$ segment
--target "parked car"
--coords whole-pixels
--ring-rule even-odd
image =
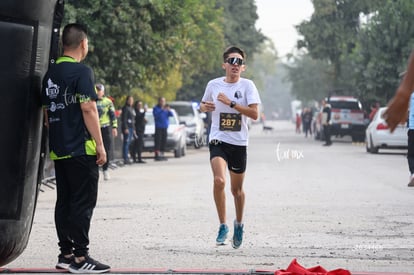
[[[327,101],[331,107],[331,135],[340,137],[348,135],[351,136],[353,142],[364,142],[365,138],[365,132],[367,125],[365,121],[365,115],[363,110],[362,105],[358,99],[354,97],[350,96],[331,96]]]
[[[204,131],[205,131],[204,122],[205,114],[199,112],[197,107],[197,103],[192,102],[188,101],[173,101],[168,103],[170,107],[176,111],[179,117],[180,121],[186,125],[187,129],[187,136],[186,141],[187,145],[192,145],[196,148],[200,148],[202,146],[204,137],[205,136]]]
[[[394,149],[407,149],[408,145],[408,138],[407,136],[408,128],[406,123],[402,124],[399,124],[393,133],[390,132],[388,126],[382,116],[385,111],[388,107],[381,107],[377,112],[373,119],[366,129],[366,151],[370,153],[378,153],[379,148]]]
[[[186,143],[186,127],[184,123],[180,123],[177,113],[172,109],[173,116],[169,117],[169,122],[167,142],[165,150],[167,152],[171,151],[174,153],[174,157],[178,158],[186,155],[187,146]],[[152,109],[148,109],[145,115],[147,121],[145,129],[144,138],[144,146],[143,151],[148,152],[154,152],[154,146],[155,124]]]

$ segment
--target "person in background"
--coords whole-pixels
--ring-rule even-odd
[[[167,105],[164,97],[160,97],[158,100],[158,104],[153,108],[153,113],[155,125],[155,134],[154,138],[155,148],[154,150],[155,154],[155,160],[158,161],[163,160],[167,160],[164,155],[168,132],[169,121],[169,117],[173,115],[170,109],[169,105]]]
[[[296,114],[296,122],[295,120],[296,126],[296,133],[299,134],[301,133],[301,129],[302,121],[301,115],[298,111]]]
[[[49,146],[50,158],[55,162],[56,189],[55,222],[60,251],[56,268],[68,270],[72,273],[102,273],[110,271],[110,267],[95,260],[89,256],[89,232],[93,211],[96,205],[98,192],[99,166],[107,162],[107,158],[101,134],[98,112],[96,104],[97,97],[92,69],[81,63],[85,58],[88,52],[88,40],[86,26],[79,24],[69,24],[64,27],[62,35],[63,55],[57,59],[55,64],[51,64],[43,79],[41,97],[45,115],[45,123],[49,133]]]
[[[323,99],[322,102],[322,116],[321,120],[325,139],[325,144],[324,142],[323,146],[328,146],[332,145],[330,130],[331,116],[331,108],[330,104],[327,103],[325,99]]]
[[[135,127],[136,135],[137,135],[131,147],[131,155],[134,162],[135,163],[146,163],[142,158],[142,153],[144,145],[144,141],[145,127],[147,122],[145,116],[145,115],[147,111],[147,106],[143,106],[143,104],[141,100],[137,100],[134,105],[134,110],[136,115],[135,118]]]
[[[103,84],[98,84],[94,87],[96,87],[98,98],[97,103],[97,107],[99,115],[100,127],[105,149],[107,154],[107,161],[102,167],[103,172],[104,180],[109,180],[110,176],[108,170],[109,162],[111,158],[112,146],[112,137],[117,137],[117,120],[115,114],[115,109],[112,100],[105,96],[105,88]]]
[[[308,137],[308,132],[311,136],[312,134],[312,129],[311,127],[313,116],[312,112],[310,108],[304,108],[302,115],[303,125],[303,130],[305,134],[305,137]]]
[[[379,109],[380,105],[377,101],[376,103],[372,103],[371,106],[371,111],[368,118],[369,118],[369,121],[372,121],[375,115]]]
[[[225,76],[214,79],[208,82],[206,89],[201,101],[200,112],[212,112],[212,119],[209,140],[210,162],[213,174],[213,193],[220,225],[216,241],[217,246],[227,244],[227,235],[229,231],[227,224],[225,187],[226,183],[226,171],[229,170],[231,187],[236,213],[236,217],[233,223],[234,229],[232,241],[232,247],[236,249],[242,246],[244,225],[243,217],[245,201],[245,196],[243,185],[247,163],[248,127],[247,118],[257,120],[259,116],[258,106],[261,102],[258,91],[253,81],[241,77],[241,73],[245,70],[245,52],[238,47],[233,46],[226,49],[223,54],[223,62],[222,67],[225,71]]]
[[[133,97],[129,94],[126,99],[125,104],[122,109],[121,118],[121,124],[123,136],[123,156],[124,164],[130,164],[132,163],[130,159],[129,158],[129,147],[134,135],[136,135],[134,127],[135,127],[135,112],[132,106],[134,101]]]
[[[208,145],[209,143],[209,138],[211,126],[211,112],[205,112],[206,115],[203,120],[204,121],[205,133],[206,136],[205,141],[206,139],[205,145]]]

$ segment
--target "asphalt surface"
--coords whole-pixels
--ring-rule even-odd
[[[90,255],[100,261],[109,264],[114,268],[140,268],[145,269],[166,268],[177,269],[272,270],[285,269],[295,257],[301,265],[308,267],[320,265],[328,270],[344,268],[354,272],[414,272],[414,266],[414,188],[408,188],[408,169],[404,151],[382,151],[378,154],[367,154],[363,144],[352,144],[348,138],[334,139],[331,147],[321,146],[321,142],[294,133],[294,125],[289,122],[267,122],[274,130],[264,132],[261,125],[253,125],[250,134],[250,144],[248,150],[248,167],[245,182],[246,202],[244,243],[240,249],[235,250],[231,246],[215,247],[215,238],[219,226],[212,194],[212,177],[207,146],[200,149],[189,149],[186,156],[178,159],[170,155],[169,161],[157,162],[147,158],[147,164],[135,164],[112,170],[109,182],[101,179],[98,204],[94,213],[90,234]],[[4,268],[53,268],[56,263],[58,251],[53,217],[55,190],[43,186],[44,191],[40,194],[29,243],[23,254]],[[227,194],[228,224],[231,225],[235,216],[233,201],[228,184],[226,190]]]

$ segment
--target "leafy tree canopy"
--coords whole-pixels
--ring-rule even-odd
[[[197,0],[105,0],[92,0],[86,1],[66,0],[64,24],[71,22],[85,23],[89,30],[90,52],[85,62],[94,69],[97,81],[107,84],[110,94],[118,99],[118,105],[127,94],[132,94],[151,104],[155,103],[158,96],[164,96],[169,100],[177,99],[177,90],[181,98],[201,97],[208,79],[220,68],[222,51],[227,44],[237,44],[253,54],[265,37],[255,29],[254,24],[257,19],[256,8],[253,0],[234,1],[218,0],[201,1]],[[240,14],[233,14],[236,10],[243,13],[243,20],[240,20]],[[194,85],[197,89],[183,89]]]

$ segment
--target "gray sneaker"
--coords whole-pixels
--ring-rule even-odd
[[[229,231],[228,226],[225,224],[221,224],[219,228],[218,237],[217,235],[216,241],[216,245],[224,245],[228,244],[227,235]]]
[[[237,249],[241,246],[243,238],[243,232],[244,224],[237,224],[235,220],[234,225],[234,232],[232,244],[233,248]]]

